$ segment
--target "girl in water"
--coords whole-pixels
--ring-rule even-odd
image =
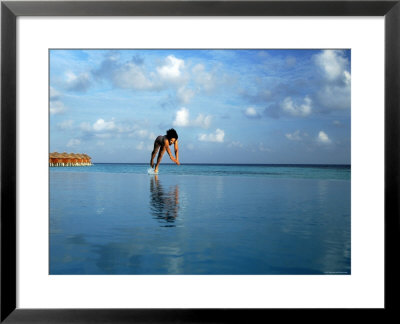
[[[178,154],[178,135],[174,129],[169,129],[164,136],[161,135],[156,138],[154,144],[154,148],[151,154],[151,158],[150,165],[153,169],[154,165],[153,161],[158,150],[159,152],[154,172],[158,174],[158,167],[166,150],[171,160],[178,165],[180,165]],[[169,146],[174,144],[175,158],[173,156],[170,150]]]

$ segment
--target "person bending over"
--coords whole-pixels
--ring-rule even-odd
[[[178,136],[177,132],[173,129],[169,129],[164,136],[161,135],[156,138],[154,142],[154,148],[151,155],[150,165],[153,169],[154,165],[153,161],[158,151],[157,161],[155,167],[155,173],[157,173],[159,165],[166,150],[171,160],[178,165],[180,165],[178,154]],[[169,147],[169,146],[174,144],[175,158],[174,158]]]

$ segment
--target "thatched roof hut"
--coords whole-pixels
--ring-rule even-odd
[[[65,152],[61,153],[55,152],[53,152],[49,154],[49,162],[50,166],[83,166],[92,165],[91,161],[91,157],[86,154],[76,153],[69,153]]]

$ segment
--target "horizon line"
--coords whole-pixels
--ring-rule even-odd
[[[330,165],[351,166],[351,163],[210,163],[206,162],[208,163],[181,163],[181,165]],[[131,164],[144,165],[148,165],[148,163],[142,162],[93,162],[92,160],[92,164]],[[161,163],[164,165],[175,165],[175,163]]]

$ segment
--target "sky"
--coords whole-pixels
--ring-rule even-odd
[[[85,153],[92,157],[92,163],[149,163],[154,141],[158,135],[164,135],[168,129],[175,128],[179,137],[179,159],[181,163],[307,164],[350,164],[351,88],[351,54],[350,50],[182,50],[89,50],[50,50],[49,75],[50,152]],[[170,162],[169,157],[165,155],[162,163]]]

